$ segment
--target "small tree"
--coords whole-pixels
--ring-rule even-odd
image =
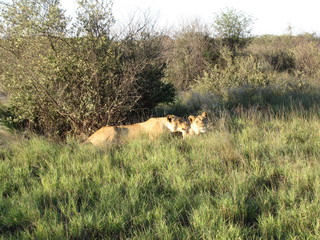
[[[247,39],[252,36],[252,31],[253,21],[252,17],[242,12],[227,8],[227,9],[222,11],[218,14],[216,14],[214,19],[213,26],[214,33],[215,37],[222,39],[223,44],[228,46],[231,50],[235,50],[238,47],[243,47],[247,43]]]

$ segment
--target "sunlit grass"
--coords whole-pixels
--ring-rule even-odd
[[[318,239],[320,235],[320,187],[320,162],[320,120],[317,114],[309,115],[290,113],[291,115],[280,115],[266,119],[257,114],[238,118],[220,118],[215,120],[211,132],[205,135],[192,137],[185,140],[164,136],[153,143],[144,138],[121,146],[111,146],[104,149],[99,149],[70,140],[64,143],[57,143],[38,137],[33,137],[28,141],[18,142],[9,146],[0,153],[0,235],[4,239],[203,239]]]

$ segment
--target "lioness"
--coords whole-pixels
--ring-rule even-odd
[[[191,135],[198,135],[201,133],[205,133],[207,130],[207,125],[208,121],[207,118],[207,114],[208,113],[204,112],[202,114],[195,117],[196,116],[190,115],[188,118],[188,119],[190,123],[190,128],[188,133],[189,137]]]
[[[101,128],[91,135],[85,142],[87,143],[91,143],[96,146],[100,146],[107,143],[111,143],[118,142],[124,140],[131,140],[137,137],[142,134],[147,134],[151,140],[165,132],[181,132],[183,137],[185,137],[189,130],[190,126],[188,122],[179,117],[172,115],[168,115],[165,117],[155,118],[151,118],[147,121],[130,125],[110,126],[106,126]]]

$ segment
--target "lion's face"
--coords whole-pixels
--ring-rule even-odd
[[[190,128],[190,124],[186,121],[179,117],[172,115],[167,115],[167,125],[168,129],[172,132],[181,132],[183,137],[185,137],[187,133],[188,133]]]
[[[196,134],[197,135],[201,133],[205,133],[207,130],[207,126],[208,122],[207,118],[207,114],[208,113],[204,112],[200,115],[196,116],[196,117],[192,115],[188,117],[188,121],[189,119],[191,129],[190,130],[190,135]]]

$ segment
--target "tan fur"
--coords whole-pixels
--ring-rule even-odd
[[[196,116],[190,115],[188,118],[188,119],[190,123],[190,130],[189,128],[188,136],[193,135],[198,135],[207,131],[207,114],[208,113],[204,112],[202,114],[195,117]]]
[[[86,143],[91,143],[96,146],[100,146],[109,143],[116,143],[120,142],[134,139],[138,137],[143,134],[146,134],[150,139],[154,139],[160,135],[165,132],[181,132],[184,137],[190,128],[189,123],[185,121],[180,118],[173,115],[168,115],[167,117],[155,118],[151,118],[147,121],[130,125],[110,126],[106,126],[101,128],[91,135],[86,141]]]

